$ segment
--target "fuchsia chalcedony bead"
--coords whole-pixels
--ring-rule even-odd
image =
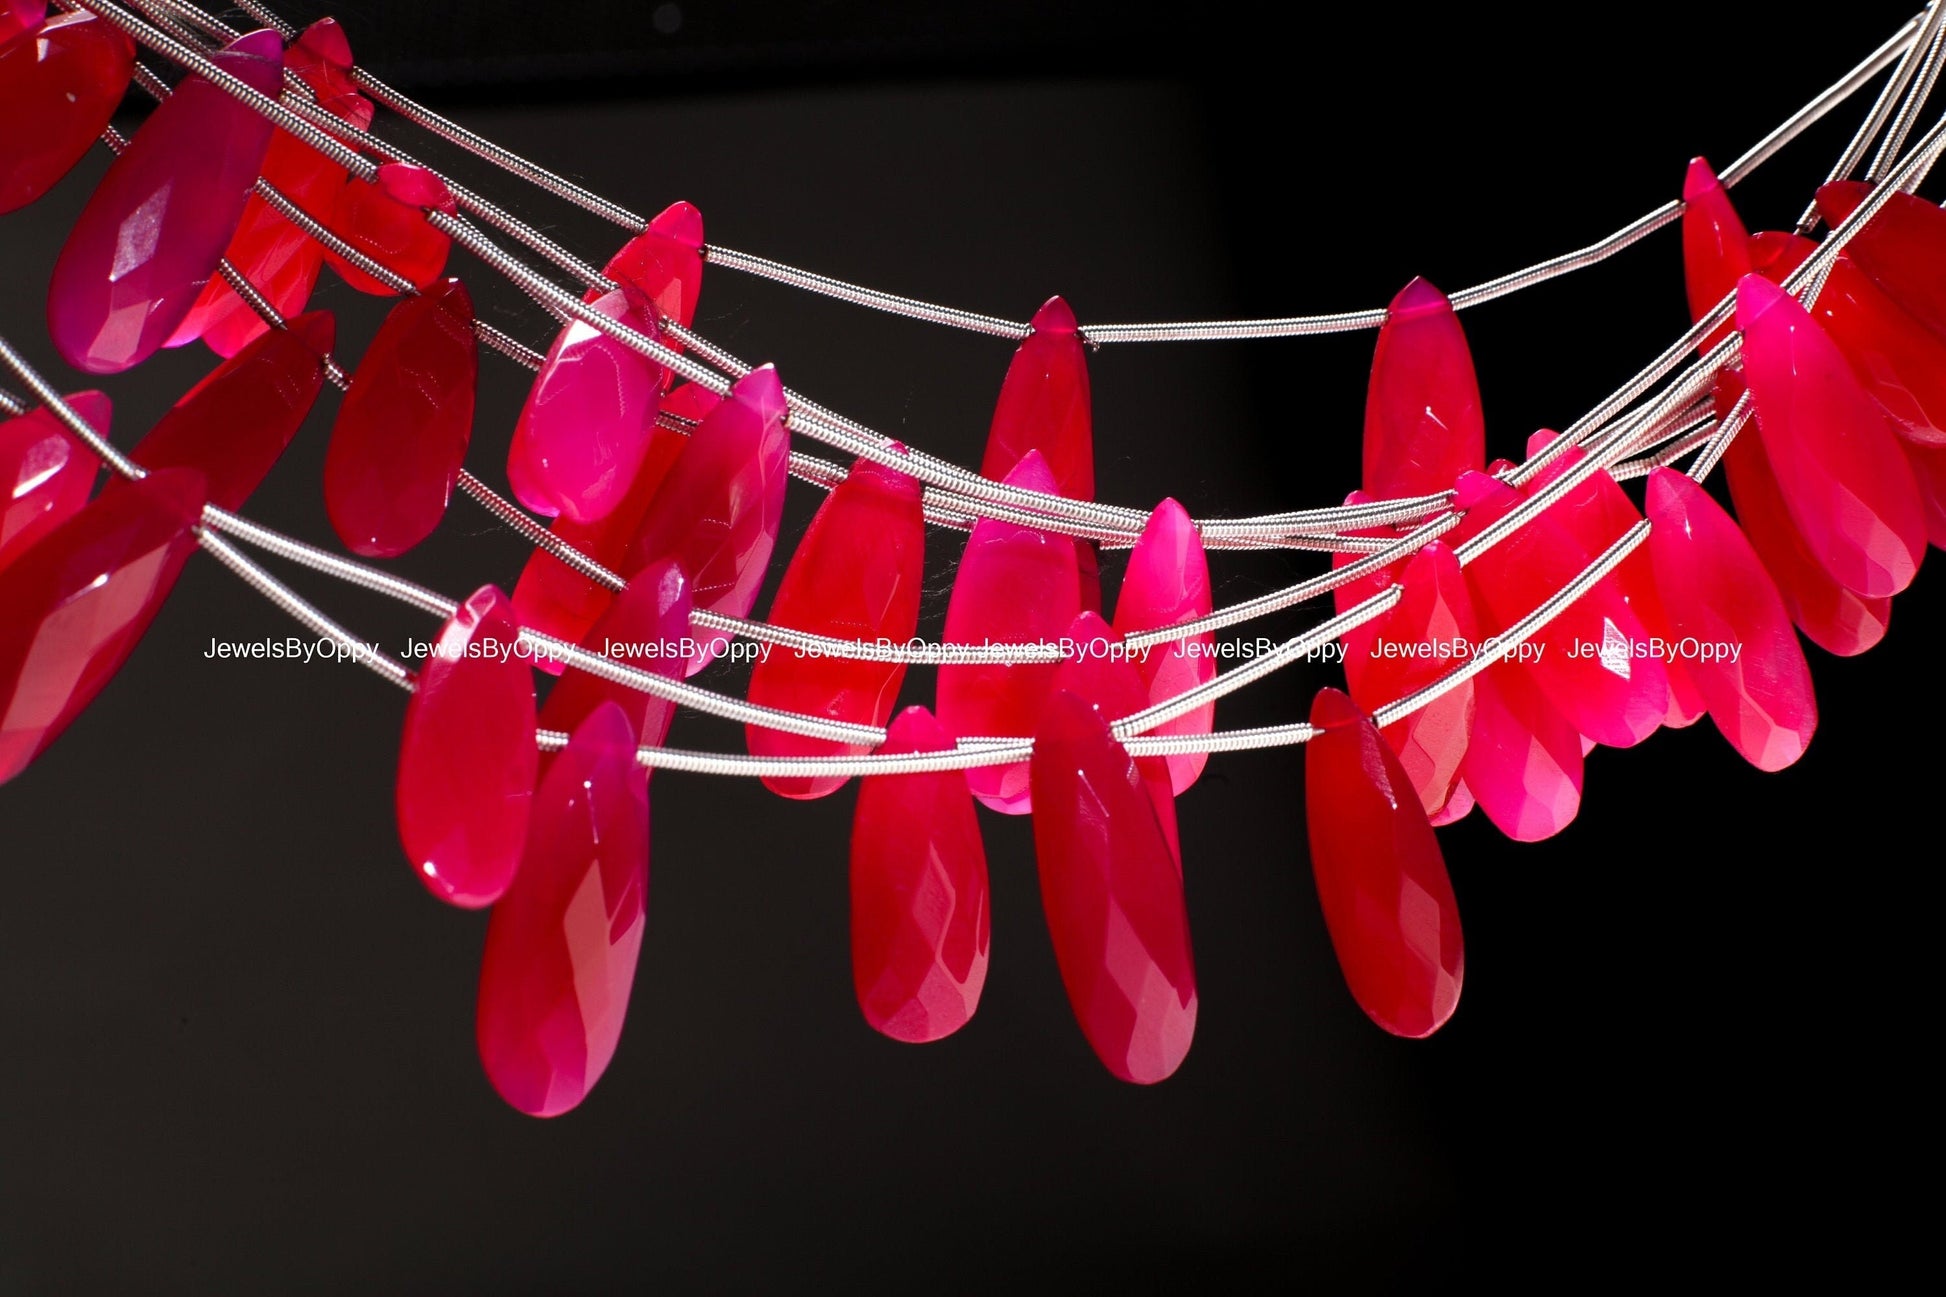
[[[1354,999],[1379,1026],[1395,1035],[1422,1039],[1442,1027],[1457,1007],[1464,975],[1463,939],[1455,898],[1435,835],[1392,750],[1347,695],[1327,687],[1315,697],[1309,719],[1321,732],[1308,743],[1305,759],[1306,814],[1313,867],[1321,905],[1338,959]]]
[[[29,38],[0,42],[0,120],[10,124],[0,135],[0,215],[32,203],[62,178],[100,137],[122,99],[133,74],[134,44],[109,23],[87,12],[75,12],[45,23]]]
[[[1407,561],[1400,561],[1338,586],[1333,591],[1334,615],[1341,615],[1389,589],[1403,573]],[[1372,648],[1378,638],[1380,617],[1346,631],[1341,638],[1344,649],[1344,667],[1348,685],[1357,694],[1364,674],[1373,659]],[[1368,554],[1342,552],[1332,554],[1333,571],[1370,559]],[[1344,498],[1347,506],[1373,503],[1373,498],[1364,491],[1354,490]],[[1351,534],[1392,538],[1397,533],[1387,525],[1358,531]]]
[[[1120,1079],[1147,1085],[1164,1080],[1178,1069],[1193,1040],[1198,1000],[1180,866],[1159,822],[1147,783],[1097,707],[1060,689],[1047,698],[1031,761],[1034,839],[1045,914],[1064,984],[1083,1033],[1105,1066]]]
[[[1646,509],[1653,525],[1649,544],[1659,587],[1678,632],[1706,643],[1740,646],[1735,660],[1696,661],[1692,672],[1709,702],[1711,718],[1736,750],[1760,770],[1777,771],[1798,760],[1816,728],[1817,712],[1809,671],[1777,590],[1743,534],[1708,494],[1688,478],[1665,467],[1650,474]]]
[[[1425,279],[1414,279],[1394,297],[1379,333],[1368,389],[1363,432],[1363,490],[1374,499],[1408,498],[1444,491],[1461,472],[1478,469],[1484,461],[1484,426],[1476,376],[1464,332],[1447,298]]]
[[[556,1116],[577,1106],[599,1080],[618,1046],[646,925],[649,835],[647,783],[635,758],[635,735],[617,706],[605,702],[575,729],[568,745],[553,760],[533,797],[533,810],[518,875],[491,913],[482,963],[476,1017],[476,1040],[483,1065],[495,1089],[516,1110],[538,1117]]]
[[[471,297],[458,279],[444,279],[420,296],[405,298],[393,307],[359,362],[334,424],[324,466],[324,495],[330,521],[339,538],[355,553],[378,558],[402,554],[429,536],[442,519],[469,445],[474,417],[478,368],[478,348]]]
[[[236,228],[263,161],[273,127],[249,107],[201,78],[189,77],[142,125],[91,196],[56,260],[49,288],[49,329],[58,350],[71,365],[92,373],[119,373],[147,358],[171,336],[204,289]],[[225,71],[272,98],[281,93],[282,44],[274,32],[257,31],[239,38],[211,57]]]
[[[426,211],[457,212],[455,201],[444,182],[434,173],[418,165],[393,163],[379,167],[373,182],[353,181],[342,188],[328,228],[353,247],[423,290],[441,275],[450,252],[451,238],[427,222]],[[325,259],[350,287],[373,296],[395,296],[395,290],[326,249]]]
[[[1700,157],[1692,159],[1685,177],[1681,225],[1686,289],[1692,320],[1699,320],[1734,290],[1738,279],[1752,270],[1749,236],[1724,188],[1706,160]],[[1732,325],[1727,321],[1698,343],[1698,351],[1705,354],[1731,332]]]
[[[418,678],[406,711],[396,790],[396,806],[402,844],[419,880],[439,899],[464,908],[479,908],[497,901],[513,879],[527,833],[537,764],[535,693],[528,659],[518,645],[518,629],[507,597],[489,585],[470,597],[444,626]]]
[[[196,544],[192,531],[205,502],[202,478],[191,469],[163,470],[96,498],[0,570],[0,688],[0,784],[16,776],[84,710],[132,652],[163,603]]]
[[[46,17],[46,0],[0,0],[0,46],[40,26]]]
[[[1850,258],[1841,254],[1834,262],[1811,314],[1837,345],[1869,392],[1892,418],[1894,429],[1908,440],[1923,445],[1946,446],[1946,341],[1909,315],[1888,296]]]
[[[1462,769],[1465,789],[1497,828],[1514,841],[1539,841],[1562,831],[1577,815],[1583,786],[1585,740],[1541,692],[1531,665],[1506,660],[1475,676],[1474,713]]]
[[[635,575],[579,643],[585,650],[639,670],[681,680],[686,662],[682,644],[690,632],[690,600],[688,584],[677,562],[662,558]],[[571,666],[565,669],[540,710],[539,727],[571,733],[605,700],[619,705],[642,744],[661,745],[673,720],[675,704],[648,693],[602,679]]]
[[[1845,255],[1853,259],[1872,281],[1904,311],[1940,337],[1946,337],[1946,212],[1917,195],[1893,194],[1867,224],[1846,246]],[[1872,191],[1872,185],[1842,180],[1823,186],[1816,195],[1820,211],[1834,225],[1843,222]]]
[[[625,244],[604,266],[603,276],[633,288],[651,303],[656,313],[687,328],[692,323],[698,300],[703,269],[701,250],[705,239],[701,213],[689,203],[677,202],[652,219],[644,231]],[[585,299],[592,302],[602,294],[592,288]]]
[[[1114,631],[1124,637],[1135,632],[1159,629],[1208,616],[1213,607],[1207,560],[1199,534],[1185,509],[1173,499],[1165,499],[1153,510],[1131,552],[1115,608]],[[1214,633],[1206,631],[1156,645],[1134,664],[1148,692],[1148,703],[1161,703],[1215,678]],[[1210,733],[1214,726],[1215,705],[1212,701],[1149,732],[1160,735]],[[1207,752],[1165,757],[1173,790],[1179,794],[1195,783],[1208,762]]]
[[[960,1029],[975,1013],[988,969],[991,927],[987,864],[972,797],[959,770],[877,776],[861,780],[853,823],[850,857],[851,939],[854,986],[861,1013],[874,1029],[891,1038],[916,1044],[938,1040]],[[907,707],[892,723],[880,755],[951,750],[955,742],[923,707]]]
[[[1923,447],[1907,443],[1904,448],[1919,486],[1925,510],[1929,541],[1934,548],[1946,550],[1946,448]]]
[[[773,625],[837,638],[902,644],[912,639],[917,628],[924,561],[924,522],[921,484],[899,471],[860,458],[820,506],[787,566],[767,619]],[[904,664],[890,661],[804,655],[786,646],[774,646],[753,668],[747,697],[754,704],[866,725],[882,726],[891,713],[905,674]],[[861,755],[867,748],[748,725],[745,736],[751,754],[763,756]],[[763,779],[772,792],[802,800],[827,795],[846,782],[834,776]]]
[[[1838,582],[1861,595],[1883,598],[1905,589],[1916,573],[1925,548],[1925,525],[1916,483],[1881,407],[1870,398],[1833,342],[1795,299],[1757,275],[1739,280],[1736,323],[1743,336],[1743,376],[1752,393],[1763,446],[1792,519],[1808,550]]]
[[[990,517],[975,523],[956,573],[941,642],[967,645],[1048,643],[1060,638],[1080,610],[1075,547],[1063,537]],[[940,724],[955,737],[1016,737],[1034,734],[1057,667],[1054,663],[1032,662],[1008,664],[949,663],[937,669],[937,714]],[[1008,814],[1027,814],[1032,807],[1028,763],[968,769],[965,776],[974,795],[990,808]],[[1054,493],[1054,479],[1039,451],[1029,451],[1005,478],[1007,484]]]
[[[0,421],[0,571],[37,540],[80,510],[86,504],[100,463],[47,409],[35,409],[22,416]],[[112,406],[107,396],[90,390],[65,397],[69,405],[105,439],[109,434]]]
[[[1147,707],[1149,694],[1133,664],[1126,657],[1121,637],[1095,612],[1082,610],[1064,635],[1071,648],[1053,676],[1052,690],[1066,692],[1090,704],[1104,720],[1112,723]],[[1158,823],[1180,867],[1181,851],[1170,771],[1163,757],[1136,758],[1137,768],[1150,795]]]

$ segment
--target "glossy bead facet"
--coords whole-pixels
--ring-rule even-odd
[[[1125,637],[1137,631],[1155,630],[1207,616],[1213,609],[1207,560],[1199,534],[1185,509],[1173,499],[1165,499],[1153,510],[1129,556],[1128,565],[1115,605],[1114,630]],[[1156,645],[1134,663],[1148,691],[1148,702],[1161,703],[1215,678],[1214,632],[1204,632]],[[1196,781],[1208,761],[1207,752],[1164,757],[1175,793],[1182,793]],[[1214,726],[1215,704],[1211,702],[1149,732],[1160,735],[1210,733]]]
[[[992,419],[980,471],[986,477],[1001,481],[1030,450],[1039,452],[1055,482],[1054,493],[1076,499],[1093,500],[1095,491],[1091,400],[1086,354],[1071,307],[1058,296],[1049,299],[1033,317],[1029,336],[1020,343],[1010,363]]]
[[[81,444],[49,410],[35,408],[24,415],[0,421],[0,569],[40,538],[80,510],[86,503],[100,466],[93,453]],[[90,390],[65,397],[69,405],[105,439],[109,434],[112,406],[107,396]]]
[[[423,290],[442,274],[450,251],[450,237],[427,222],[426,211],[456,212],[454,199],[442,180],[431,171],[415,165],[394,163],[379,167],[374,182],[350,182],[342,188],[328,228],[354,248]],[[374,296],[394,296],[396,291],[326,249],[325,260],[354,289]]]
[[[466,909],[490,905],[505,892],[519,864],[526,835],[537,766],[535,693],[528,658],[521,652],[508,598],[489,585],[476,592],[446,623],[417,677],[415,690],[407,706],[396,788],[396,808],[402,843],[415,874],[435,897]]]
[[[1120,636],[1098,613],[1085,609],[1079,613],[1064,635],[1067,653],[1055,672],[1051,689],[1066,692],[1087,702],[1110,724],[1147,707],[1149,694]],[[1166,841],[1180,866],[1181,851],[1171,774],[1164,758],[1148,757],[1135,759]]]
[[[1870,394],[1891,417],[1895,430],[1908,440],[1924,445],[1946,446],[1946,341],[1899,308],[1850,258],[1841,254],[1833,263],[1812,314],[1843,353]]]
[[[1895,304],[1935,334],[1946,338],[1946,212],[1917,195],[1898,193],[1891,195],[1878,212],[1847,244],[1844,255],[1852,259]],[[1833,226],[1841,223],[1872,192],[1872,186],[1860,182],[1842,181],[1824,185],[1816,195],[1820,211]]]
[[[1681,226],[1686,289],[1692,321],[1699,320],[1734,290],[1738,279],[1752,271],[1749,236],[1722,184],[1703,157],[1692,159],[1685,177]],[[1698,343],[1699,352],[1707,354],[1733,327],[1727,320]]]
[[[787,566],[766,620],[772,625],[842,639],[905,644],[917,630],[924,561],[924,524],[921,484],[893,469],[860,458],[820,506]],[[813,655],[775,644],[753,667],[747,698],[754,704],[865,725],[883,726],[891,712],[905,674],[904,663],[876,659]],[[761,756],[861,755],[867,748],[747,725],[746,739],[750,753]],[[832,775],[763,779],[771,791],[800,800],[828,795],[846,781]]]
[[[39,27],[45,20],[47,11],[46,0],[0,0],[0,46]]]
[[[960,1029],[975,1013],[986,976],[992,932],[986,858],[974,806],[961,771],[926,773],[880,775],[861,780],[851,836],[850,876],[852,964],[857,1004],[870,1027],[893,1039],[913,1043],[937,1041]],[[892,723],[880,755],[951,750],[954,741],[923,707],[907,707]]]
[[[690,634],[691,595],[679,564],[663,558],[635,575],[579,642],[580,648],[624,665],[671,679],[682,679],[686,661],[683,642]],[[606,700],[619,706],[643,744],[659,745],[666,736],[675,712],[675,704],[641,690],[605,680],[570,665],[550,692],[538,716],[541,728],[571,733]]]
[[[221,89],[192,75],[143,124],[97,186],[56,259],[48,292],[49,331],[63,359],[86,372],[115,374],[148,357],[173,334],[204,289],[237,226],[250,190],[259,174],[273,128],[268,121]],[[211,57],[225,71],[273,98],[282,92],[281,43],[273,31],[257,31],[236,40]]]
[[[495,1089],[512,1107],[531,1116],[552,1117],[578,1106],[603,1074],[618,1045],[646,924],[649,830],[647,784],[635,759],[635,737],[619,708],[605,703],[578,726],[539,784],[518,876],[493,910],[488,926],[477,1001],[476,1038],[482,1063]]]
[[[1383,1030],[1408,1038],[1426,1038],[1445,1024],[1457,1007],[1464,976],[1463,939],[1456,902],[1435,834],[1394,753],[1348,696],[1327,687],[1314,698],[1309,722],[1321,731],[1306,745],[1305,798],[1311,857],[1320,903],[1341,969],[1355,1001]]]
[[[1462,770],[1465,788],[1494,825],[1515,841],[1539,841],[1562,831],[1578,814],[1583,778],[1584,740],[1542,693],[1530,665],[1505,660],[1474,677],[1474,713]]]
[[[1424,279],[1413,279],[1391,302],[1375,348],[1364,416],[1362,488],[1370,497],[1381,500],[1412,497],[1444,491],[1464,471],[1478,469],[1484,461],[1484,425],[1476,376],[1464,332],[1446,296]]]
[[[1904,448],[1920,490],[1925,512],[1929,542],[1934,548],[1946,550],[1946,448],[1924,447],[1906,442]]]
[[[45,23],[30,37],[0,42],[0,121],[9,124],[0,133],[0,214],[14,211],[38,199],[66,174],[100,138],[124,96],[133,72],[134,45],[107,21],[86,12],[74,12]]]
[[[705,238],[701,213],[688,202],[676,202],[652,219],[643,232],[629,241],[608,262],[602,272],[608,279],[630,286],[651,303],[657,315],[675,321],[686,328],[692,324],[699,296],[703,267],[701,251]],[[589,290],[589,301],[600,295],[597,290]]]
[[[1120,1079],[1148,1085],[1165,1079],[1178,1069],[1193,1040],[1198,1000],[1180,866],[1160,826],[1144,779],[1100,712],[1082,698],[1057,689],[1046,701],[1031,760],[1034,839],[1044,907],[1063,982],[1082,1031],[1105,1066]]]

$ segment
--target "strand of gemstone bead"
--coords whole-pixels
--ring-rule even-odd
[[[1932,36],[1946,21],[1946,5],[1934,0],[1922,14],[1914,39],[1896,64],[1871,109],[1826,177],[1826,183],[1847,179],[1866,153],[1906,94],[1918,67],[1917,54],[1932,46]],[[1810,201],[1795,226],[1795,232],[1802,236],[1809,236],[1822,220],[1816,201]]]

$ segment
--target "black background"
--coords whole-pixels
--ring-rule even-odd
[[[350,668],[205,661],[207,641],[285,635],[288,624],[215,565],[197,560],[137,656],[70,734],[0,795],[0,1291],[961,1291],[1034,1276],[1114,1292],[1283,1281],[1338,1291],[1472,1275],[1574,1282],[1622,1270],[1742,1275],[1868,1264],[1904,1237],[1906,1215],[1878,1166],[1926,1155],[1915,1041],[1932,1028],[1930,902],[1946,563],[1923,571],[1881,648],[1855,662],[1811,652],[1825,719],[1806,759],[1776,777],[1746,768],[1707,724],[1592,757],[1580,820],[1548,844],[1509,845],[1476,815],[1442,834],[1469,935],[1466,1001],[1437,1039],[1409,1044],[1378,1033],[1345,994],[1310,889],[1297,751],[1220,757],[1180,807],[1202,1002],[1197,1044],[1179,1075],[1151,1090],[1112,1081],[1075,1030],[1044,935],[1027,823],[983,815],[995,889],[994,964],[979,1017],[950,1041],[914,1050],[868,1031],[850,1000],[844,876],[851,793],[789,805],[751,784],[663,774],[654,782],[651,926],[622,1047],[601,1086],[575,1114],[537,1123],[499,1104],[472,1055],[472,996],[484,918],[437,906],[408,875],[389,816],[401,696]],[[1387,5],[1263,20],[1223,5],[1148,9],[685,3],[673,33],[649,5],[377,4],[336,7],[362,60],[417,87],[486,134],[646,213],[684,197],[703,208],[712,240],[909,294],[1021,318],[1058,290],[1091,322],[1378,307],[1413,273],[1453,290],[1592,240],[1674,195],[1692,153],[1727,162],[1888,35],[1907,12],[1898,0],[1827,10],[1816,33],[1745,6],[1561,7],[1548,15],[1457,5],[1430,19]],[[1325,339],[1109,348],[1092,358],[1102,498],[1232,515],[1335,502],[1354,481],[1370,334]],[[697,327],[816,397],[927,449],[976,463],[1007,344],[871,314],[717,270],[707,276]],[[1673,230],[1606,265],[1467,313],[1495,456],[1590,407],[1687,323]],[[48,265],[107,156],[99,151],[38,206],[0,220],[0,330],[61,379],[41,318]],[[453,594],[517,577],[521,547],[460,499],[443,530],[398,568]],[[1861,98],[1736,192],[1751,228],[1787,226],[1864,109]],[[295,534],[328,541],[318,486],[330,393],[248,512]],[[105,381],[125,446],[213,362],[196,346]],[[460,161],[453,167],[595,259],[622,241],[615,229]],[[497,482],[525,373],[488,356],[471,466]],[[433,624],[298,572],[292,579],[358,630],[396,645]],[[1224,705],[1226,726],[1299,718],[1329,668],[1288,672]],[[1219,604],[1313,570],[1293,556],[1216,557]],[[354,361],[384,309],[326,277],[315,301],[340,313],[340,355]],[[457,255],[489,318],[544,346],[546,322]],[[936,629],[958,541],[934,532],[927,626]],[[734,729],[685,716],[672,742],[737,747]],[[794,486],[787,535],[802,527],[817,496]]]

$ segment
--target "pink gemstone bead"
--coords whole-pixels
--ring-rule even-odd
[[[1418,797],[1411,793],[1398,758],[1348,696],[1328,687],[1315,697],[1309,721],[1322,731],[1308,743],[1305,758],[1306,815],[1315,879],[1328,930],[1349,989],[1360,1007],[1384,1030],[1403,1037],[1424,1038],[1441,1028],[1457,1008],[1464,975],[1463,939],[1456,902],[1438,843]]]
[[[701,213],[688,202],[676,202],[650,221],[645,230],[622,247],[602,270],[605,277],[633,288],[652,305],[654,313],[687,327],[692,323],[700,292],[703,265],[701,250],[705,239]],[[600,294],[592,289],[588,295],[590,302]]]
[[[1131,553],[1115,607],[1114,629],[1120,636],[1172,626],[1208,615],[1213,608],[1207,560],[1200,536],[1185,509],[1173,499],[1165,499],[1153,510]],[[1149,703],[1161,703],[1209,681],[1216,675],[1213,632],[1205,632],[1157,645],[1134,664],[1147,690]],[[1165,757],[1174,793],[1182,793],[1198,779],[1208,760],[1207,752]],[[1215,709],[1213,702],[1155,728],[1152,734],[1206,734],[1213,730]]]
[[[1082,610],[1064,634],[1068,649],[1053,678],[1052,690],[1067,692],[1091,705],[1104,720],[1112,723],[1147,707],[1149,692],[1128,656],[1121,637],[1096,612]],[[1167,842],[1180,867],[1181,851],[1170,771],[1164,758],[1152,757],[1135,760]]]
[[[342,187],[329,228],[354,248],[423,290],[442,274],[450,251],[450,237],[432,226],[425,217],[428,210],[456,212],[455,201],[442,180],[424,168],[409,164],[381,165],[373,182],[353,182]],[[376,296],[394,296],[396,291],[326,249],[325,260],[353,289]]]
[[[1649,544],[1659,586],[1679,632],[1703,642],[1738,646],[1737,660],[1696,661],[1692,672],[1709,702],[1711,718],[1740,755],[1760,769],[1775,772],[1801,757],[1816,727],[1817,712],[1809,671],[1776,588],[1744,535],[1708,494],[1686,477],[1669,469],[1656,469],[1649,478],[1646,508],[1653,527]]]
[[[1946,550],[1946,448],[1924,447],[1906,442],[1904,449],[1913,470],[1924,504],[1929,542],[1935,548]]]
[[[660,485],[628,547],[627,570],[636,570],[659,557],[674,556],[690,578],[694,607],[733,617],[747,617],[754,604],[779,532],[787,478],[789,441],[783,388],[774,368],[765,364],[734,383],[727,397],[704,417]],[[721,649],[724,641],[711,637],[689,664],[690,675],[702,669]]]
[[[1701,319],[1736,287],[1738,279],[1752,271],[1749,236],[1726,192],[1705,158],[1697,157],[1690,162],[1683,189],[1684,207],[1681,224],[1686,288],[1692,321]],[[1707,353],[1731,331],[1728,321],[1698,343],[1699,353]]]
[[[401,555],[428,537],[442,519],[468,447],[473,424],[478,368],[478,348],[471,297],[458,279],[444,279],[420,296],[405,298],[394,306],[359,362],[334,424],[324,466],[324,496],[332,527],[352,552],[377,558]]]
[[[1869,397],[1834,344],[1797,301],[1754,274],[1738,282],[1737,326],[1743,335],[1743,374],[1752,394],[1764,448],[1791,517],[1811,553],[1837,581],[1861,595],[1883,597],[1904,589],[1915,575],[1925,547],[1924,516],[1911,471],[1880,407]]]
[[[102,495],[49,532],[0,570],[0,700],[0,784],[12,779],[55,740],[107,684],[139,642],[196,545],[192,532],[205,502],[202,481],[191,469],[154,472],[123,490]]]
[[[998,519],[982,519],[973,526],[954,580],[941,641],[951,645],[1034,644],[1058,640],[1080,610],[1074,546],[1065,538]],[[953,736],[1015,737],[1035,734],[1056,667],[1053,663],[982,664],[959,663],[940,666],[937,672],[937,718]],[[1008,814],[1027,814],[1031,808],[1031,785],[1026,763],[968,769],[966,779],[975,796],[990,808]],[[1053,493],[1054,477],[1038,451],[1029,451],[1004,479],[1009,484]]]
[[[988,969],[991,925],[987,864],[974,806],[961,772],[951,770],[929,773],[882,775],[861,780],[853,823],[850,858],[852,964],[857,1002],[869,1026],[890,1038],[917,1044],[942,1039],[964,1026],[976,1010]],[[880,755],[951,750],[955,743],[923,706],[904,709],[891,725]]]
[[[1447,298],[1425,279],[1414,279],[1393,298],[1377,341],[1366,401],[1363,440],[1363,490],[1374,499],[1407,498],[1444,491],[1459,473],[1479,468],[1484,461],[1484,425],[1476,376],[1464,332]]]
[[[1475,677],[1475,708],[1463,769],[1464,785],[1496,828],[1515,841],[1539,841],[1562,831],[1578,813],[1583,781],[1584,739],[1540,691],[1532,666],[1510,661],[1496,664]]]
[[[1445,807],[1430,816],[1429,821],[1435,828],[1459,821],[1472,811],[1476,803],[1474,797],[1462,779],[1456,783]]]
[[[518,631],[507,597],[489,585],[476,592],[444,626],[417,678],[416,690],[407,706],[396,788],[396,808],[403,847],[422,883],[439,899],[464,908],[479,908],[498,900],[514,877],[527,831],[537,765],[535,697],[529,662],[518,647]]]
[[[37,409],[0,423],[0,571],[37,540],[79,511],[86,504],[100,465],[91,451],[79,443],[50,411]],[[107,396],[89,390],[66,397],[68,404],[104,438],[109,434],[112,406]]]
[[[39,27],[46,17],[46,0],[0,0],[0,47],[18,37]]]
[[[1946,340],[1925,327],[1899,307],[1850,258],[1841,254],[1834,262],[1812,315],[1843,353],[1866,388],[1891,417],[1895,431],[1916,444],[1946,446]]]
[[[861,458],[820,506],[785,571],[767,619],[773,625],[839,638],[902,644],[915,637],[923,582],[924,526],[921,486],[914,478]],[[809,655],[775,645],[752,671],[748,697],[755,704],[866,725],[882,726],[890,715],[906,671],[903,663]],[[748,725],[746,737],[750,753],[762,756],[859,755],[869,749]],[[767,787],[783,796],[806,799],[829,795],[846,781],[835,776],[763,779]]]
[[[507,1104],[528,1115],[551,1118],[579,1105],[602,1076],[619,1042],[646,924],[649,830],[647,784],[635,759],[635,737],[619,708],[605,703],[575,729],[568,746],[552,762],[533,799],[533,812],[518,875],[491,913],[483,956],[476,1019],[477,1048],[489,1079]]]
[[[1083,699],[1058,689],[1047,699],[1031,762],[1034,837],[1044,908],[1061,975],[1081,1029],[1103,1064],[1120,1079],[1144,1085],[1162,1081],[1177,1071],[1193,1040],[1198,1001],[1180,866],[1165,837],[1143,777],[1098,710]]]
[[[251,188],[259,174],[272,131],[270,123],[229,94],[198,78],[190,77],[144,123],[93,193],[56,260],[49,289],[49,328],[56,347],[71,365],[92,373],[122,372],[148,357],[170,337],[200,295],[237,226]],[[281,43],[274,32],[260,30],[238,38],[212,57],[223,70],[273,98],[281,92]]]
[[[1402,561],[1378,569],[1363,577],[1338,586],[1333,591],[1334,615],[1341,615],[1389,589],[1402,574],[1406,563]],[[1347,631],[1341,638],[1344,649],[1344,668],[1349,688],[1356,694],[1360,691],[1364,673],[1373,659],[1373,646],[1377,639],[1381,617]],[[1367,560],[1371,555],[1345,552],[1332,554],[1333,571]],[[1381,526],[1356,531],[1351,534],[1392,538],[1397,534],[1391,526]],[[1354,490],[1345,497],[1346,506],[1373,503],[1373,497],[1363,491]]]
[[[371,124],[374,114],[373,104],[357,89],[351,73],[354,64],[350,46],[342,28],[335,19],[327,17],[311,24],[287,50],[284,63],[315,92],[319,106],[336,116],[363,129]]]
[[[31,38],[0,42],[0,121],[10,124],[0,135],[0,215],[24,207],[49,190],[97,142],[122,99],[132,76],[134,48],[128,38],[106,21],[83,11],[46,21]]]
[[[583,649],[631,667],[671,679],[681,679],[686,663],[684,641],[689,637],[691,605],[688,584],[677,562],[664,558],[637,573],[578,643]],[[602,679],[570,666],[550,692],[539,714],[541,728],[571,733],[605,701],[619,706],[643,744],[660,745],[668,733],[676,705],[645,692]]]
[[[1926,200],[1910,194],[1895,194],[1847,245],[1845,252],[1895,304],[1938,336],[1946,337],[1946,212]],[[1820,210],[1834,227],[1843,221],[1871,193],[1872,185],[1842,180],[1822,187],[1817,194]]]

